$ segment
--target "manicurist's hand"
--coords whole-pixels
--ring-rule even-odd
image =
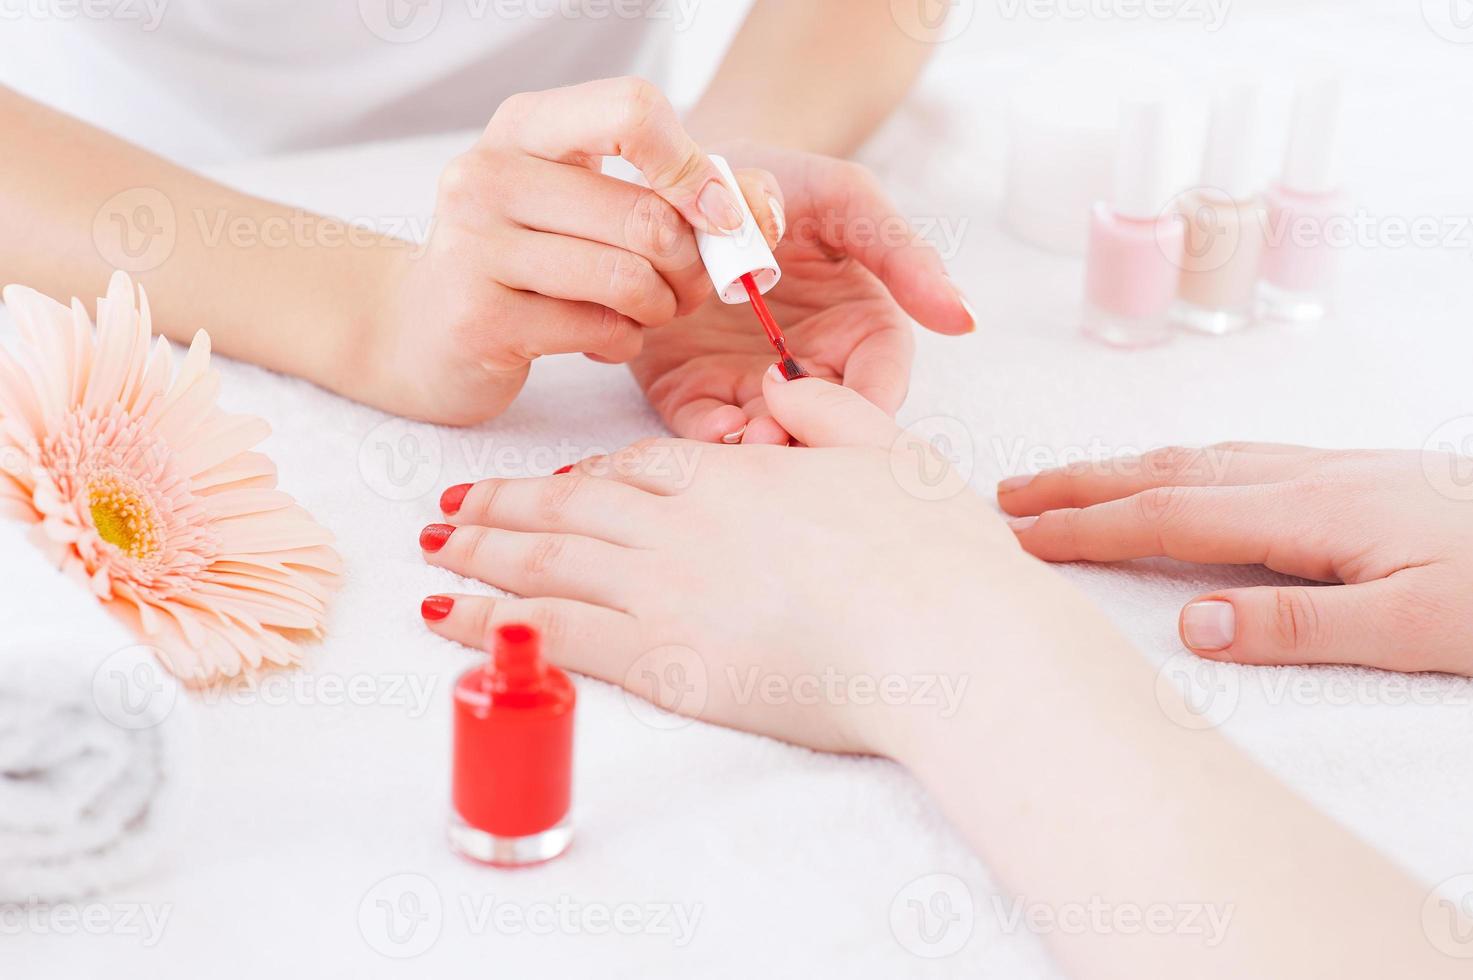
[[[786,234],[775,252],[784,280],[766,297],[798,360],[814,375],[844,383],[893,416],[908,390],[913,350],[912,319],[939,333],[964,334],[975,328],[973,316],[934,247],[919,239],[873,175],[860,165],[826,156],[738,141],[713,147],[733,164],[775,174],[786,200],[767,203],[768,212],[779,215]],[[700,308],[679,319],[671,329],[648,335],[644,351],[630,366],[652,403],[677,435],[698,440],[774,444],[786,443],[788,435],[763,400],[763,375],[774,356],[748,305],[726,306],[713,297]]]
[[[1049,561],[1117,561],[1156,555],[1207,563],[1256,564],[1334,587],[1262,587],[1219,591],[1196,597],[1183,609],[1179,625],[1183,643],[1204,657],[1253,664],[1349,663],[1406,671],[1473,672],[1473,503],[1457,497],[1458,475],[1469,461],[1445,454],[1383,451],[1328,451],[1269,444],[1227,444],[1195,450],[1169,448],[1139,458],[1084,464],[1003,482],[997,496],[1025,549]]]
[[[379,290],[382,299],[358,397],[392,411],[445,424],[475,423],[500,413],[521,389],[531,361],[544,354],[579,352],[607,362],[626,362],[639,354],[649,330],[698,308],[713,292],[699,260],[693,228],[720,232],[741,226],[740,206],[709,159],[695,144],[658,88],[640,79],[622,78],[515,96],[501,105],[475,146],[452,162],[441,177],[433,225],[423,251],[394,253],[396,261]],[[736,175],[761,227],[773,231],[783,194],[772,175],[749,168]],[[649,189],[599,173],[603,155],[621,155],[645,174]]]

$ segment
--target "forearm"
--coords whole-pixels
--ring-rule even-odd
[[[1376,852],[1265,773],[1217,732],[1182,728],[1166,714],[1177,694],[1083,597],[1074,596],[1060,609],[1060,593],[1041,581],[1048,571],[1034,565],[1009,578],[1039,575],[1041,600],[1024,635],[989,638],[1001,655],[989,658],[987,683],[975,685],[956,718],[914,729],[914,741],[900,752],[1004,883],[998,916],[1021,912],[1016,928],[1027,930],[1029,908],[1064,917],[1088,914],[1082,929],[1073,921],[1039,929],[1073,976],[1090,978],[1155,976],[1380,978],[1387,976],[1452,977],[1458,965],[1437,952],[1420,932],[1420,911],[1426,892]],[[1165,929],[1147,929],[1152,915],[1166,916]]]
[[[745,138],[835,156],[848,156],[882,123],[906,95],[934,48],[898,25],[886,0],[758,0],[708,89],[688,118],[688,126],[699,141],[713,143],[732,138]]]
[[[368,328],[380,282],[393,253],[406,247],[395,240],[235,192],[73,119],[0,88],[0,127],[24,137],[26,151],[0,156],[0,281],[23,283],[62,300],[75,296],[87,303],[103,293],[112,269],[121,266],[146,287],[157,330],[178,342],[187,342],[198,328],[209,330],[215,350],[339,389],[355,372],[356,341]]]

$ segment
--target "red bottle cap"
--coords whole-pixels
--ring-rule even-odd
[[[477,861],[512,866],[536,863],[561,854],[571,840],[570,809],[575,688],[563,672],[540,658],[540,638],[533,628],[518,624],[498,628],[492,659],[462,674],[454,690],[454,731],[452,847]]]

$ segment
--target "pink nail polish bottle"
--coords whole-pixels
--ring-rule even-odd
[[[1338,187],[1334,173],[1336,135],[1342,102],[1341,82],[1335,77],[1322,77],[1301,83],[1296,93],[1292,124],[1282,178],[1267,190],[1266,243],[1258,292],[1260,316],[1293,323],[1318,320],[1326,313],[1338,262],[1335,227],[1347,214],[1347,199]]]
[[[1112,346],[1139,347],[1161,343],[1170,338],[1168,313],[1177,290],[1184,238],[1181,220],[1166,212],[1173,189],[1169,168],[1166,107],[1161,101],[1129,100],[1122,102],[1116,154],[1113,202],[1097,202],[1092,211],[1086,263],[1084,333]]]
[[[1251,323],[1262,260],[1266,217],[1252,171],[1254,123],[1257,103],[1256,87],[1237,83],[1214,94],[1200,185],[1181,197],[1178,208],[1186,235],[1178,294],[1171,316],[1172,322],[1185,329],[1217,335],[1237,330]]]

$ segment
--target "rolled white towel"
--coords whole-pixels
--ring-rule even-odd
[[[0,644],[0,903],[52,902],[79,898],[137,880],[152,869],[181,814],[185,798],[190,705],[176,681],[162,669],[147,646],[118,648],[95,637],[40,638]]]

